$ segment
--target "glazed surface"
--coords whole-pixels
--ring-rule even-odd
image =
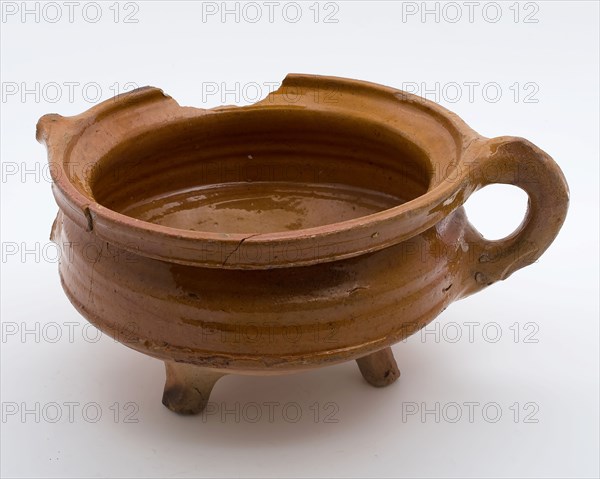
[[[122,209],[121,213],[141,220],[179,229],[223,233],[235,233],[256,234],[304,229],[350,220],[385,210],[403,203],[401,199],[381,192],[338,184],[279,182],[243,182],[211,185],[174,191],[143,199]]]
[[[100,329],[128,346],[152,356],[241,373],[289,371],[315,367],[324,362],[333,363],[360,357],[388,346],[412,334],[434,318],[451,302],[462,294],[465,282],[463,263],[469,254],[465,236],[466,219],[461,209],[436,227],[409,241],[375,253],[341,261],[284,269],[237,271],[177,265],[139,256],[99,241],[93,233],[85,232],[65,216],[59,213],[54,229],[53,240],[65,249],[60,264],[62,284],[69,298],[81,313]],[[236,254],[255,254],[241,249]]]
[[[369,120],[362,120],[357,130],[355,121],[322,111],[318,115],[301,109],[289,111],[267,108],[242,115],[235,111],[200,117],[178,129],[159,130],[150,135],[140,135],[136,140],[111,150],[95,164],[90,185],[95,200],[110,210],[154,224],[190,231],[256,235],[329,226],[393,208],[424,194],[430,185],[430,158],[422,149],[403,136]]]
[[[62,284],[71,301],[87,319],[126,345],[161,359],[226,371],[267,373],[296,370],[376,354],[361,364],[373,382],[380,383],[391,365],[386,348],[422,328],[454,300],[478,291],[536,261],[557,235],[568,208],[568,188],[559,167],[546,153],[521,137],[483,138],[443,107],[388,87],[347,79],[290,75],[280,89],[256,105],[203,110],[180,106],[158,89],[143,88],[101,104],[76,117],[44,116],[38,124],[37,137],[48,146],[55,197],[60,209],[52,237],[65,250],[60,265]],[[513,234],[499,241],[486,241],[469,223],[461,206],[473,191],[492,183],[512,184],[526,190],[530,203],[525,219]],[[336,102],[324,103],[319,96],[333,88],[340,93]],[[291,102],[289,88],[299,93]]]
[[[38,122],[38,139],[47,139],[52,164],[60,178],[52,187],[61,210],[73,221],[113,245],[129,250],[132,243],[139,244],[139,254],[175,263],[222,269],[267,269],[292,267],[286,254],[261,254],[245,261],[223,262],[219,254],[210,254],[216,249],[234,251],[243,243],[261,250],[296,250],[293,266],[304,266],[373,252],[405,240],[433,226],[461,203],[474,186],[459,177],[447,182],[448,173],[456,170],[459,157],[478,137],[456,118],[446,119],[440,107],[424,104],[393,89],[354,81],[303,76],[288,76],[283,87],[255,105],[205,110],[183,107],[157,89],[144,87],[115,101],[102,103],[79,117],[67,119],[52,114]],[[258,225],[244,233],[232,221],[222,229],[211,223],[197,227],[198,218],[183,218],[187,213],[162,215],[167,200],[184,192],[213,189],[248,182],[273,186],[284,182],[303,208],[279,210],[278,218],[267,219],[273,227],[257,233]],[[329,200],[308,197],[307,183],[328,191]],[[322,102],[321,93],[333,89],[340,90],[335,102]],[[322,219],[309,211],[315,201],[324,211]],[[292,101],[287,93],[290,88],[298,92]],[[245,212],[257,211],[246,204]],[[64,133],[61,137],[51,132],[60,130]],[[219,198],[212,207],[224,203]],[[196,206],[211,208],[208,203]]]

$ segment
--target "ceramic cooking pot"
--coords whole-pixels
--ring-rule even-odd
[[[157,88],[141,88],[102,103],[75,117],[46,114],[37,125],[37,139],[46,144],[53,177],[53,193],[60,209],[50,236],[63,250],[59,268],[63,287],[72,304],[96,327],[134,349],[165,362],[167,377],[162,403],[178,413],[195,413],[203,410],[215,381],[224,374],[279,374],[356,360],[365,379],[374,386],[388,385],[400,375],[389,347],[425,326],[454,301],[478,291],[536,261],[557,235],[568,209],[568,189],[561,170],[547,154],[526,140],[515,137],[483,138],[455,115],[434,103],[396,89],[355,80],[307,75],[288,75],[280,89],[250,107],[227,106],[209,110],[184,107]],[[499,241],[486,241],[467,220],[462,204],[475,190],[492,183],[514,184],[527,192],[530,201],[524,221],[512,235]]]

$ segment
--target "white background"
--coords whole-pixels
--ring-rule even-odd
[[[152,1],[126,5],[100,2],[101,19],[93,23],[98,11],[80,1],[70,23],[68,6],[58,1],[63,16],[55,24],[56,10],[39,4],[40,14],[21,17],[22,2],[4,2],[1,28],[2,284],[2,476],[7,477],[529,477],[598,477],[598,110],[598,2],[499,2],[500,10],[479,1],[470,20],[466,3],[428,5],[441,13],[422,17],[422,3],[378,2],[336,2],[337,8],[320,4],[317,23],[313,2],[301,3],[301,20],[292,22],[297,12],[281,2],[270,23],[267,6],[259,2],[264,17],[252,24],[257,12],[239,5],[241,17],[213,15],[203,19],[201,3]],[[163,363],[135,352],[104,336],[98,340],[63,294],[48,236],[57,208],[51,194],[44,148],[34,140],[35,123],[43,113],[77,114],[131,84],[160,86],[182,104],[207,107],[222,104],[221,94],[231,89],[223,103],[251,104],[257,93],[253,84],[263,85],[262,97],[290,71],[358,78],[401,88],[407,85],[450,108],[484,136],[515,135],[527,138],[552,155],[564,171],[573,196],[567,221],[554,244],[537,263],[476,295],[452,305],[429,328],[429,335],[416,335],[393,348],[403,377],[387,389],[373,389],[363,381],[354,362],[296,375],[266,378],[228,376],[218,383],[211,398],[221,411],[208,417],[179,417],[160,404],[164,378]],[[510,232],[522,219],[526,197],[510,187],[483,190],[471,198],[466,209],[475,225],[492,238]],[[256,410],[247,409],[255,401],[262,409],[262,418],[252,423]],[[273,419],[268,417],[267,401],[277,404]],[[480,84],[469,99],[468,81]],[[465,402],[476,402],[472,420]],[[53,423],[57,411],[53,403],[59,403],[62,417]],[[238,404],[239,413],[220,414]],[[478,323],[469,339],[469,322]],[[454,423],[458,403],[463,416]],[[292,422],[296,407],[303,417]],[[463,17],[454,23],[458,5]],[[76,403],[70,419],[68,402]],[[98,408],[103,416],[93,423]],[[463,95],[458,101],[455,82]]]

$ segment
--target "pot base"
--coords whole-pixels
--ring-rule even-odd
[[[163,395],[162,402],[171,411],[184,415],[191,415],[201,413],[207,406],[212,389],[218,380],[227,374],[215,370],[190,364],[171,361],[165,361],[166,379]],[[401,376],[390,347],[356,360],[360,371],[366,381],[374,387],[384,387],[396,381]]]

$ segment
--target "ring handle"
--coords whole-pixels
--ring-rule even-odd
[[[528,205],[524,220],[512,234],[500,240],[487,240],[470,224],[467,233],[469,244],[473,246],[475,263],[472,279],[471,288],[467,287],[467,295],[499,280],[503,280],[519,269],[535,262],[551,244],[557,235],[565,219],[569,202],[569,189],[562,171],[550,156],[530,142],[522,138],[505,136],[487,140],[482,147],[470,170],[470,178],[475,190],[494,183],[514,185],[524,190],[528,196]]]

